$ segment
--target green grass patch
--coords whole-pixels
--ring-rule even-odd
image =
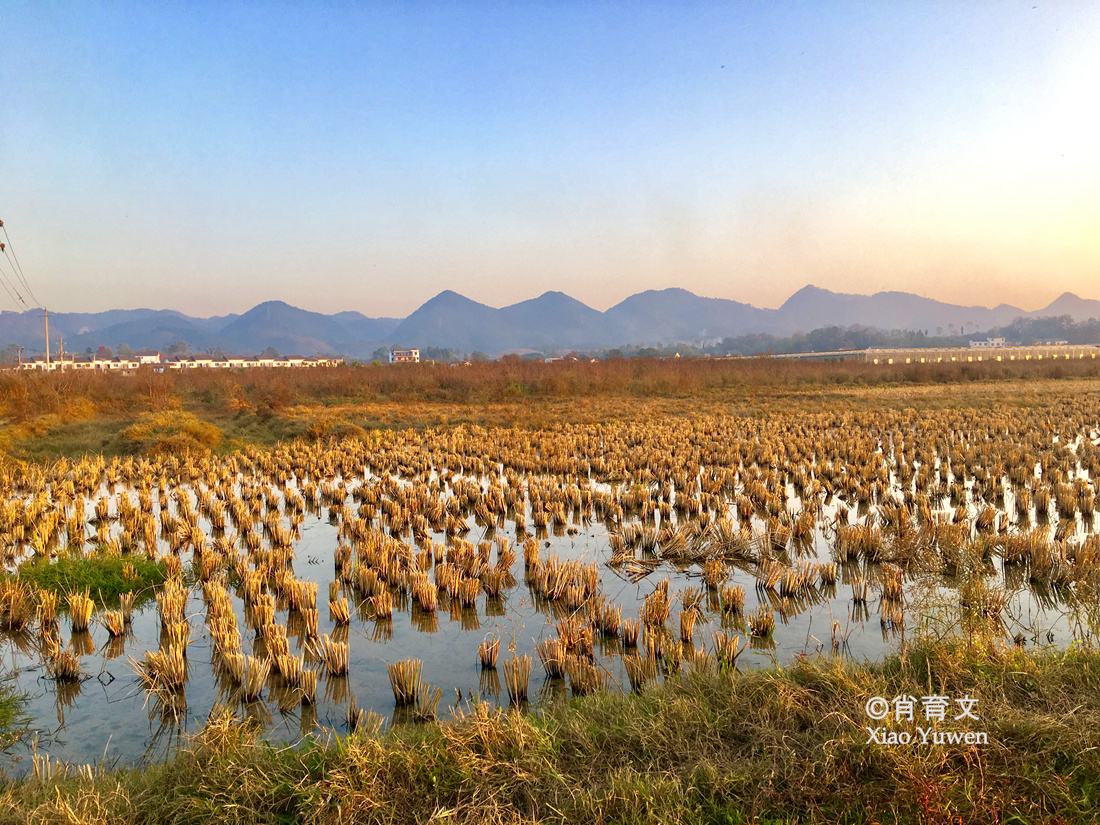
[[[62,595],[87,589],[98,607],[118,607],[120,594],[135,591],[135,606],[153,598],[155,587],[162,584],[166,577],[164,565],[138,556],[110,556],[97,553],[87,557],[62,557],[52,561],[43,560],[24,563],[19,569],[17,578]]]
[[[43,462],[55,460],[60,457],[75,457],[87,455],[101,455],[108,458],[126,454],[127,449],[119,435],[127,420],[109,416],[103,416],[96,419],[62,423],[41,433],[20,438],[14,443],[11,451],[14,456],[22,460]]]

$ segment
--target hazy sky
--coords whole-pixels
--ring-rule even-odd
[[[1040,308],[1066,290],[1100,299],[1100,2],[519,3],[5,2],[0,7],[0,214],[37,298],[55,312],[148,306],[204,315],[242,312],[262,300],[279,299],[310,310],[404,316],[444,288],[497,307],[559,289],[601,310],[642,289],[680,286],[701,294],[775,307],[807,282],[843,292],[908,291],[951,302]],[[0,310],[21,308],[0,291]]]

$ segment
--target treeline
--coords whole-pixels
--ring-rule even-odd
[[[1007,326],[994,329],[987,334],[991,337],[1004,337],[1009,341],[1025,345],[1038,344],[1047,341],[1063,341],[1072,345],[1087,345],[1100,343],[1100,319],[1095,318],[1078,322],[1068,315],[1061,316],[1024,319],[1018,319]]]
[[[885,331],[871,327],[854,325],[848,327],[832,326],[816,329],[808,333],[799,332],[785,337],[762,334],[740,336],[736,338],[726,338],[706,350],[713,354],[729,354],[752,355],[766,353],[783,354],[817,352],[829,352],[883,348],[926,348],[967,346],[972,336],[957,335],[953,336],[930,336],[924,331],[899,330]]]
[[[1100,344],[1100,319],[1077,321],[1068,315],[1054,317],[1018,318],[1009,325],[964,335],[931,334],[924,330],[898,330],[886,331],[871,327],[855,325],[847,327],[830,326],[784,337],[764,334],[747,335],[724,339],[719,343],[697,350],[702,354],[729,354],[752,355],[772,352],[778,354],[874,349],[879,348],[939,348],[968,346],[971,340],[1002,337],[1010,344],[1029,345],[1058,341],[1074,345]]]

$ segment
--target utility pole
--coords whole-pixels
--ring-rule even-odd
[[[65,367],[64,354],[64,341],[63,337],[59,339],[59,359],[60,363],[59,368],[63,371]]]
[[[18,365],[21,369],[22,365],[21,355],[24,348],[23,346],[17,346]]]
[[[48,310],[43,308],[44,315],[45,333],[46,355],[46,366],[47,372],[50,368],[50,353],[48,327]]]

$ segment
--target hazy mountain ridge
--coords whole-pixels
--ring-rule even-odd
[[[777,331],[787,334],[831,325],[846,326],[857,324],[886,329],[908,329],[935,332],[938,327],[983,330],[1007,324],[1016,318],[1033,314],[1016,307],[1001,305],[995,308],[954,305],[903,292],[881,292],[868,296],[836,293],[811,285],[796,292],[777,311],[780,327]],[[1044,309],[1037,314],[1046,314]]]
[[[371,317],[354,310],[329,315],[307,311],[280,301],[266,301],[240,315],[194,318],[172,310],[114,310],[98,313],[50,313],[51,350],[64,339],[66,351],[81,353],[101,346],[164,349],[182,340],[195,351],[220,350],[247,355],[274,347],[284,354],[310,355],[328,353],[363,359],[387,345],[448,348],[464,352],[495,353],[511,349],[562,350],[707,341],[758,333],[785,335],[832,326],[858,325],[887,330],[922,330],[932,335],[973,333],[1010,324],[1014,319],[1069,315],[1077,322],[1100,317],[1100,301],[1065,293],[1043,309],[1031,312],[1003,304],[993,308],[958,306],[903,292],[880,292],[870,296],[839,293],[811,285],[796,292],[778,309],[764,309],[730,299],[701,297],[679,287],[635,293],[602,313],[557,290],[499,309],[472,300],[453,291],[445,289],[404,319]],[[42,350],[43,330],[41,310],[0,313],[0,344],[17,343],[31,353]]]

